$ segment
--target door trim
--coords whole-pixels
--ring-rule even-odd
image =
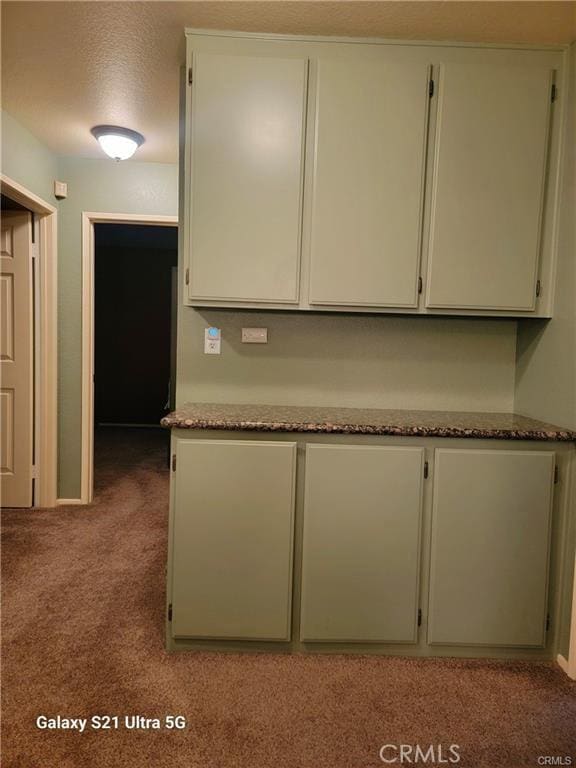
[[[82,213],[82,337],[81,420],[82,429],[81,444],[81,494],[78,503],[89,504],[93,498],[94,432],[93,426],[94,410],[94,388],[93,384],[94,366],[94,225],[104,223],[168,226],[178,226],[178,216],[93,212],[86,212]]]
[[[35,324],[35,357],[36,375],[34,384],[36,389],[35,397],[38,405],[34,427],[34,434],[36,471],[33,506],[52,507],[57,504],[57,367],[58,363],[57,354],[57,208],[6,175],[0,174],[0,186],[2,193],[34,213],[38,218],[40,236],[39,241],[39,263],[36,278],[36,288],[39,294],[40,311]]]

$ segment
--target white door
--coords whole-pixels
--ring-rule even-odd
[[[0,418],[1,422],[0,439],[0,481],[2,507],[32,507],[33,391],[32,252],[32,226],[31,213],[7,211],[2,213],[0,250],[1,254],[0,300],[0,359],[1,363]]]
[[[535,306],[551,98],[552,73],[548,68],[448,63],[440,67],[437,129],[433,176],[427,293],[427,307],[531,311]]]
[[[316,150],[313,191],[312,234],[310,280],[310,304],[329,305],[416,307],[418,302],[418,282],[420,263],[420,227],[425,136],[430,98],[428,94],[429,68],[426,64],[388,61],[383,56],[375,60],[324,58],[318,62],[316,109]]]

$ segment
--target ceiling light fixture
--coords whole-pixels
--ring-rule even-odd
[[[92,128],[91,133],[98,141],[104,152],[110,157],[118,161],[130,158],[145,140],[143,135],[133,130],[111,125],[100,125]]]

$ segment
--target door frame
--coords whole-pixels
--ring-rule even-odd
[[[103,223],[163,226],[178,226],[178,217],[169,215],[92,212],[83,211],[82,216],[82,342],[81,423],[82,427],[81,446],[81,493],[78,504],[90,504],[93,498],[94,450],[94,317],[94,276],[95,262],[94,225]]]
[[[34,278],[39,301],[39,310],[35,319],[34,363],[35,367],[34,386],[35,411],[34,430],[35,463],[33,467],[34,488],[33,507],[54,507],[57,503],[57,468],[58,452],[57,429],[57,271],[57,208],[5,174],[0,174],[0,187],[3,194],[31,211],[37,219],[39,228],[39,240],[38,263]]]

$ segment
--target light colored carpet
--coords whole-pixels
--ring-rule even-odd
[[[461,767],[519,768],[538,767],[538,755],[569,756],[576,765],[576,687],[552,664],[406,659],[360,656],[166,654],[163,645],[168,476],[164,433],[108,430],[98,445],[97,495],[93,506],[31,511],[6,510],[3,517],[3,629],[4,635],[3,768],[163,767],[181,768],[374,768],[385,765],[377,754],[383,744],[460,745]],[[100,715],[186,716],[188,725],[185,731],[39,731],[35,725],[37,715],[73,717]]]

